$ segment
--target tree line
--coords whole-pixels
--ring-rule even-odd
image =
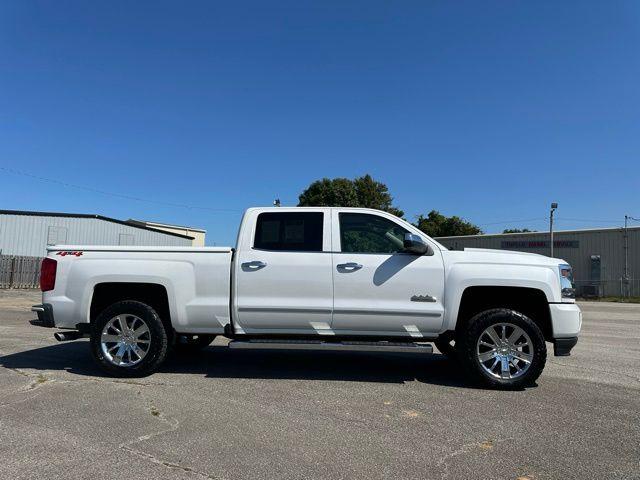
[[[393,198],[385,184],[377,181],[368,174],[351,180],[346,178],[325,178],[313,182],[300,194],[298,206],[362,207],[376,209],[389,212],[401,218],[405,217],[404,212],[398,207],[393,205]],[[431,237],[473,235],[483,233],[479,227],[457,216],[447,217],[436,210],[432,210],[427,214],[418,216],[414,225]]]
[[[387,185],[374,179],[371,175],[367,174],[354,179],[342,178],[325,178],[313,182],[300,194],[298,206],[318,206],[371,208],[389,212],[404,219],[404,211],[393,205],[393,198],[389,192]],[[432,237],[439,237],[483,234],[480,227],[457,216],[446,216],[434,209],[425,215],[419,214],[413,224],[428,235]],[[505,229],[502,233],[511,233],[530,232],[530,229]]]

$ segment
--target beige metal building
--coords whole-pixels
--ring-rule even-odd
[[[628,292],[631,296],[640,296],[640,227],[631,227],[626,230],[627,275],[629,280],[625,283],[625,228],[610,228],[558,231],[554,232],[554,257],[566,260],[574,268],[574,278],[578,294],[584,296],[598,296],[623,295]],[[449,237],[442,237],[435,239],[451,250],[461,250],[465,248],[484,248],[521,251],[549,255],[550,251],[549,232],[531,232],[532,233],[496,234]]]
[[[193,237],[192,244],[193,247],[205,246],[205,240],[206,230],[192,227],[168,224],[140,220],[130,219],[126,221],[131,224],[144,226],[146,227],[186,236]]]

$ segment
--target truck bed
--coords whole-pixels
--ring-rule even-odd
[[[213,247],[191,247],[169,246],[109,246],[99,245],[95,246],[89,245],[55,245],[47,248],[48,252],[67,251],[78,251],[85,252],[89,251],[104,252],[176,252],[195,253],[200,252],[221,253],[230,252],[234,249],[231,247],[219,246]]]
[[[76,328],[77,323],[89,323],[91,306],[94,294],[94,287],[107,288],[110,282],[161,285],[165,289],[173,325],[177,332],[192,333],[223,333],[225,325],[230,322],[231,262],[233,249],[229,247],[179,247],[58,245],[47,248],[49,256],[57,261],[58,277],[69,281],[57,281],[54,290],[44,292],[43,302],[55,305],[55,324],[60,328]]]

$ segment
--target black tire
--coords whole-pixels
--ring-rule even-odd
[[[118,377],[142,377],[153,373],[166,358],[169,343],[167,333],[162,321],[155,310],[151,306],[138,301],[126,300],[112,304],[100,313],[92,324],[90,345],[93,357],[101,368],[110,375]],[[102,332],[108,322],[115,317],[126,314],[133,315],[143,321],[148,326],[148,349],[144,357],[136,365],[126,366],[119,366],[112,362],[104,352],[102,346]]]
[[[542,331],[531,319],[521,313],[508,309],[499,308],[485,311],[478,314],[471,319],[464,330],[459,332],[456,340],[458,355],[466,371],[472,379],[487,387],[499,389],[520,389],[533,385],[544,369],[547,355],[546,345]],[[482,365],[479,358],[480,349],[479,344],[480,336],[490,327],[505,323],[511,325],[519,327],[527,334],[531,342],[531,347],[527,347],[527,353],[531,354],[529,366],[525,369],[526,363],[517,362],[525,372],[514,378],[498,378],[487,371]],[[509,365],[508,370],[514,369],[517,367]],[[488,360],[487,365],[493,362]]]
[[[457,355],[455,345],[451,345],[451,341],[444,338],[439,338],[433,342],[435,346],[436,346],[440,353],[446,357],[451,360],[457,360]]]
[[[208,334],[194,335],[176,334],[176,340],[173,348],[178,353],[183,353],[185,354],[197,352],[205,348],[211,344],[216,337],[216,335]]]

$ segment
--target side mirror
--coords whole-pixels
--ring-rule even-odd
[[[404,239],[404,252],[418,255],[422,255],[426,254],[431,255],[433,252],[429,245],[425,243],[423,239],[417,235],[409,233],[406,233]]]

